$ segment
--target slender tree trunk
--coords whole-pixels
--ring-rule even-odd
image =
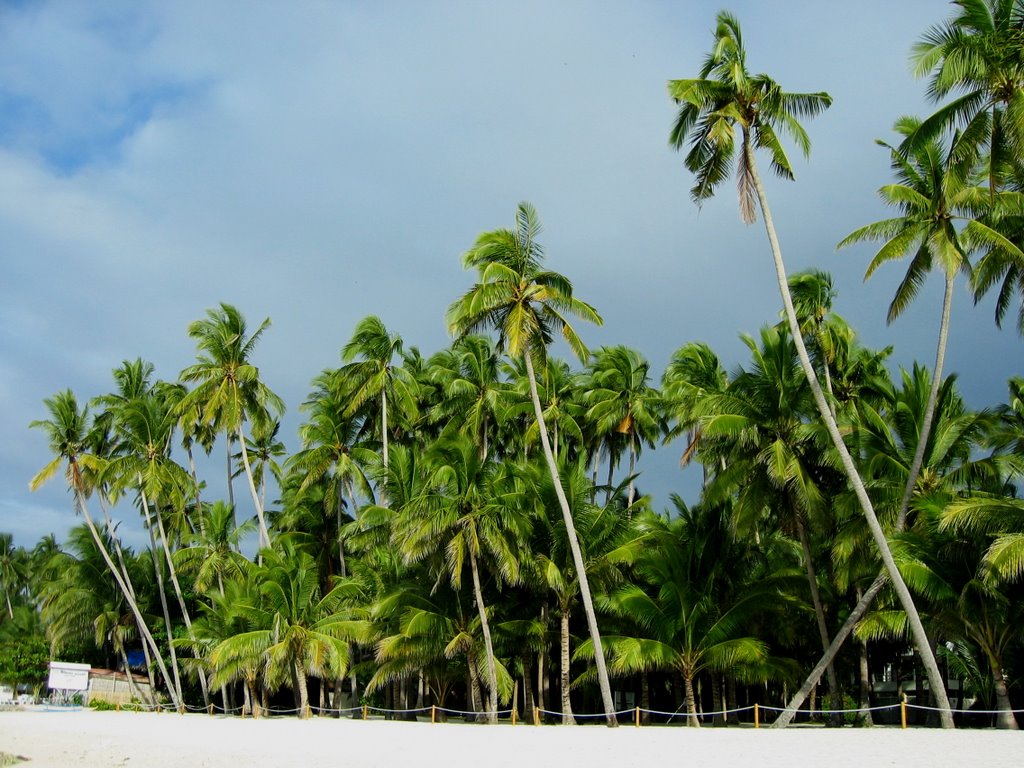
[[[309,704],[307,680],[306,672],[301,663],[296,660],[293,665],[294,675],[298,690],[298,718],[305,719],[309,717]]]
[[[700,728],[700,723],[697,714],[696,703],[692,675],[688,674],[684,674],[684,681],[687,711],[688,716],[687,721],[688,726]]]
[[[788,286],[788,281],[782,256],[763,185],[758,172],[750,139],[744,136],[743,147],[747,164],[758,198],[775,265],[777,279],[789,327],[803,368],[819,411],[841,460],[843,467],[857,498],[896,593],[907,616],[912,636],[923,662],[941,714],[943,728],[955,728],[944,683],[922,622],[911,595],[898,569],[868,494],[826,401],[810,360],[800,331]]]
[[[546,645],[546,641],[538,651],[537,676],[537,691],[538,705],[541,710],[547,710],[547,682],[545,670]],[[546,605],[542,604],[541,609],[541,622],[545,637],[547,633],[547,609]]]
[[[162,571],[159,561],[154,533],[154,528],[148,500],[145,493],[141,492],[141,499],[146,521],[146,527],[150,542],[150,548],[163,616],[168,639],[168,646],[171,663],[174,686],[178,701],[177,709],[181,709],[183,703],[181,690],[180,674],[173,640],[174,636],[172,623],[170,617]]]
[[[248,455],[245,437],[240,426],[237,431],[237,436],[241,449],[241,454],[244,468],[253,503],[257,514],[261,548],[270,546],[270,540],[265,518],[263,506],[256,488]]]
[[[129,589],[107,550],[84,501],[81,491],[75,488],[74,493],[76,502],[81,513],[103,559],[116,582],[131,610],[139,628],[152,648],[157,649],[158,647],[141,613],[136,600]],[[155,651],[155,659],[167,686],[174,707],[179,710],[181,706],[181,699],[177,689],[171,685],[171,677],[168,672],[160,653]]]
[[[159,502],[154,502],[154,510],[161,542],[175,594],[185,623],[189,639],[194,644],[196,640],[192,627],[192,623],[176,573],[163,522]],[[207,710],[209,706],[209,695],[205,671],[199,666],[198,675],[204,706]]]
[[[560,660],[561,664],[560,677],[562,720],[562,725],[575,725],[576,721],[572,711],[570,695],[571,676],[570,667],[570,635],[569,628],[570,610],[567,604],[563,604],[561,611],[560,626]]]
[[[476,657],[471,648],[467,652],[467,664],[470,686],[469,684],[470,709],[475,713],[479,713],[483,710],[482,697],[480,687],[479,678],[476,667]],[[472,718],[478,720],[478,714]]]
[[[827,666],[834,658],[840,648],[850,634],[857,623],[863,616],[870,604],[878,593],[887,582],[887,573],[883,570],[865,593],[834,637],[827,651],[812,670],[810,674],[801,687],[793,696],[773,724],[773,727],[786,727],[792,720],[795,714],[806,698],[811,689],[816,685]]]
[[[711,672],[712,706],[715,711],[712,722],[716,726],[725,726],[725,715],[724,711],[726,708],[723,703],[721,680],[719,673]]]
[[[636,454],[634,442],[630,434],[629,457],[629,472],[628,499],[627,506],[631,508],[633,504],[635,496],[635,486],[634,481]]]
[[[871,684],[867,641],[861,638],[858,642],[859,648],[859,680],[860,696],[859,707],[863,710],[860,715],[861,725],[870,726],[874,725],[871,710]]]
[[[608,727],[617,727],[617,722],[608,675],[591,593],[585,567],[569,505],[562,487],[555,458],[551,451],[543,415],[540,404],[530,350],[528,349],[524,356],[532,398],[541,438],[542,446],[561,509],[569,543],[578,577],[580,592],[594,649],[594,658]]]
[[[938,394],[941,387],[945,353],[947,344],[954,280],[947,272],[945,280],[945,287],[939,333],[933,374],[927,402],[913,459],[908,475],[897,519],[897,529],[902,531],[905,525],[911,499],[922,467],[933,422]]]
[[[126,677],[127,686],[129,690],[130,696],[141,703],[144,703],[141,692],[136,684],[130,668],[126,652],[122,643],[118,643],[117,647]]]
[[[232,449],[233,437],[229,431],[226,435],[226,456],[228,501],[235,516],[235,521],[237,526],[237,508],[236,510],[233,488],[233,470]]]
[[[816,618],[821,645],[823,652],[827,652],[830,642],[820,591],[812,558],[809,536],[799,511],[796,511],[796,525],[805,563],[805,571],[807,576]],[[826,668],[826,674],[830,692],[831,708],[836,714],[829,716],[833,725],[842,725],[842,715],[837,712],[844,707],[838,681],[833,664],[829,663]]]
[[[483,598],[477,560],[475,555],[470,547],[469,555],[474,587],[474,593],[481,622],[482,633],[484,638],[489,690],[487,701],[487,719],[492,724],[497,724],[498,693],[495,660],[490,630]]]
[[[651,714],[650,683],[649,675],[647,671],[640,672],[641,692],[640,696],[641,720],[644,723],[649,723]]]

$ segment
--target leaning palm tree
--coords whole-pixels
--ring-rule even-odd
[[[617,724],[597,622],[583,559],[568,502],[560,482],[557,464],[550,443],[537,389],[535,363],[543,362],[554,332],[558,331],[581,361],[588,357],[587,349],[566,316],[570,315],[601,324],[601,318],[593,307],[573,296],[571,281],[562,275],[542,269],[543,250],[537,240],[542,228],[537,213],[531,204],[522,201],[517,208],[516,229],[501,229],[481,234],[463,257],[464,267],[477,269],[478,281],[463,297],[450,306],[447,318],[449,328],[458,339],[479,329],[496,328],[501,346],[510,356],[524,361],[544,456],[555,485],[575,564],[580,580],[580,590],[595,651],[594,655],[608,726]]]
[[[138,627],[154,656],[158,667],[166,683],[174,708],[181,709],[182,702],[171,682],[172,678],[169,673],[132,590],[128,585],[122,572],[114,562],[85,502],[90,489],[85,473],[94,472],[102,466],[102,461],[85,450],[89,432],[88,408],[79,409],[77,399],[69,389],[43,401],[51,415],[50,419],[33,421],[29,427],[40,428],[46,433],[54,458],[30,480],[29,486],[34,492],[56,474],[61,465],[65,464],[65,477],[74,498],[76,512],[81,514],[96,545],[132,613]]]
[[[882,527],[817,378],[802,336],[789,288],[786,270],[766,195],[755,160],[755,147],[769,150],[772,169],[783,178],[793,178],[792,166],[775,129],[781,129],[792,137],[806,156],[811,142],[797,118],[819,115],[832,103],[827,93],[787,93],[766,74],[749,74],[739,23],[733,15],[724,11],[718,14],[714,47],[706,59],[698,78],[669,81],[669,94],[681,105],[669,142],[678,149],[691,142],[684,164],[697,176],[690,195],[699,203],[712,196],[721,182],[729,175],[730,165],[739,143],[738,182],[741,216],[747,224],[756,220],[756,207],[760,207],[770,246],[786,319],[821,418],[829,434],[865,516],[888,573],[908,615],[912,633],[940,707],[944,727],[954,727],[943,680],[913,598],[898,571]]]

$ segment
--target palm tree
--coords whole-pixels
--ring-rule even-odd
[[[883,187],[878,191],[886,203],[901,210],[901,216],[872,223],[853,232],[840,243],[839,248],[866,240],[881,240],[883,244],[868,266],[865,279],[886,262],[912,254],[911,261],[889,307],[887,321],[893,322],[914,299],[928,272],[935,267],[943,273],[945,286],[929,403],[921,428],[921,436],[898,513],[897,529],[902,529],[911,495],[917,482],[934,414],[939,385],[942,381],[955,276],[960,272],[970,274],[969,251],[982,246],[1024,259],[1024,252],[981,219],[1010,204],[1016,195],[1003,193],[993,197],[988,191],[971,183],[970,166],[955,162],[953,146],[945,150],[937,140],[912,145],[909,158],[884,142],[878,142],[889,149],[897,183]],[[921,124],[918,120],[906,117],[897,122],[896,130],[904,136],[911,136]]]
[[[498,682],[491,630],[481,584],[481,559],[486,558],[493,563],[493,571],[504,583],[515,584],[519,579],[519,563],[516,543],[525,537],[521,520],[516,515],[516,504],[494,483],[495,464],[484,459],[470,438],[456,433],[443,435],[428,451],[429,474],[423,493],[412,499],[402,508],[395,532],[396,542],[409,562],[416,562],[439,550],[444,552],[444,563],[453,587],[457,590],[461,585],[463,565],[468,561],[472,575],[473,591],[485,646],[489,694],[487,709],[490,722],[497,723]]]
[[[587,349],[567,318],[568,314],[600,324],[601,318],[591,306],[573,296],[571,282],[559,273],[542,270],[543,250],[537,240],[542,228],[536,210],[525,201],[517,207],[516,230],[502,229],[481,234],[473,246],[463,257],[464,267],[476,269],[479,282],[448,309],[448,327],[458,339],[481,328],[496,328],[500,345],[510,356],[524,360],[545,459],[554,482],[576,567],[581,579],[581,594],[595,651],[595,660],[608,726],[616,725],[615,712],[584,562],[567,500],[559,479],[557,464],[550,443],[538,393],[534,364],[543,361],[554,332],[558,331],[581,361],[587,359]]]
[[[1007,167],[1016,164],[1024,148],[1024,58],[1022,54],[1022,34],[1024,30],[1024,4],[1019,0],[953,0],[959,11],[944,23],[932,26],[912,48],[911,63],[915,77],[929,76],[928,94],[935,102],[954,93],[954,98],[907,135],[901,151],[913,151],[914,146],[931,142],[941,133],[954,128],[960,129],[952,149],[958,157],[978,156],[987,149],[986,172],[990,189],[996,190]]]
[[[563,724],[575,724],[570,698],[571,670],[570,622],[580,594],[580,581],[564,524],[561,517],[555,485],[547,472],[534,471],[531,465],[514,470],[526,482],[528,496],[535,499],[536,515],[534,554],[530,561],[537,579],[554,597],[560,620],[560,680]],[[572,462],[563,462],[562,487],[569,502],[576,529],[585,545],[586,574],[602,591],[618,586],[624,581],[624,567],[635,558],[646,542],[633,517],[622,509],[621,494],[602,507],[593,503],[592,488],[587,479],[583,456]]]
[[[676,671],[683,677],[689,726],[698,726],[694,681],[702,671],[735,671],[745,666],[764,667],[769,663],[768,647],[761,639],[742,633],[755,615],[779,599],[781,593],[770,578],[754,583],[733,598],[723,592],[724,581],[743,582],[747,575],[742,572],[744,545],[732,535],[729,523],[716,507],[688,508],[673,494],[675,514],[671,519],[646,519],[647,542],[635,564],[640,579],[626,583],[610,593],[605,602],[608,610],[622,618],[634,633],[607,637],[612,669],[617,675],[657,670]],[[586,643],[577,650],[577,656],[588,657],[593,649]]]
[[[721,394],[727,386],[727,375],[716,354],[707,344],[695,342],[680,348],[674,352],[662,377],[663,407],[668,424],[665,441],[687,434],[687,444],[680,461],[681,466],[685,467],[693,459],[703,442],[700,421],[701,404],[710,396]],[[708,477],[708,461],[704,461],[705,483]]]
[[[349,400],[344,412],[345,417],[352,417],[366,405],[379,397],[379,429],[382,459],[386,471],[389,459],[389,431],[393,426],[389,420],[389,404],[408,420],[415,415],[415,382],[402,367],[394,365],[394,357],[402,353],[403,342],[400,336],[390,333],[378,317],[368,316],[359,322],[350,340],[342,350],[343,365],[337,373],[340,390]]]
[[[303,718],[309,715],[307,676],[312,675],[326,679],[328,674],[337,677],[344,675],[348,665],[348,641],[358,634],[358,628],[345,610],[345,604],[360,592],[357,584],[342,580],[325,594],[320,587],[320,575],[311,556],[284,543],[280,549],[264,550],[264,564],[259,570],[258,587],[260,599],[242,603],[238,608],[247,626],[246,630],[220,641],[210,654],[210,662],[215,668],[222,667],[226,670],[249,664],[256,658],[263,659],[270,680],[291,680],[296,688],[298,717]]]
[[[28,557],[24,549],[13,546],[13,535],[4,531],[0,536],[0,587],[3,591],[9,618],[14,619],[14,611],[12,605],[12,595],[16,595],[24,589],[28,573]]]
[[[755,221],[755,202],[760,207],[773,257],[778,287],[782,298],[787,321],[818,410],[860,504],[894,586],[910,618],[913,635],[941,709],[944,727],[954,726],[940,671],[911,595],[900,575],[869,497],[816,376],[802,336],[789,289],[785,267],[766,196],[755,162],[754,148],[765,148],[770,152],[772,169],[785,178],[793,178],[792,167],[775,131],[777,127],[789,133],[806,155],[811,143],[797,118],[817,116],[831,104],[831,97],[824,93],[788,93],[765,74],[750,75],[746,66],[746,56],[738,21],[728,12],[719,13],[714,48],[705,61],[698,79],[669,81],[669,92],[681,106],[669,140],[678,149],[689,139],[691,145],[684,164],[697,175],[691,194],[698,203],[713,195],[718,185],[728,176],[738,137],[741,151],[738,166],[741,217],[748,223]]]
[[[635,496],[634,476],[636,460],[644,444],[651,448],[664,431],[660,414],[661,394],[649,384],[649,363],[636,351],[620,345],[612,347],[602,347],[594,353],[589,372],[589,387],[584,399],[587,406],[586,418],[595,424],[597,432],[607,435],[606,439],[618,437],[624,441],[629,454],[628,506],[632,506]]]
[[[726,465],[706,488],[706,498],[717,500],[735,496],[734,524],[738,530],[757,535],[767,516],[769,526],[778,526],[798,540],[823,652],[831,644],[812,543],[812,534],[832,529],[831,509],[828,500],[833,496],[836,474],[828,464],[826,446],[822,445],[820,430],[805,421],[812,408],[805,377],[797,361],[794,346],[783,326],[762,328],[759,343],[747,336],[743,337],[753,356],[750,370],[740,369],[722,394],[709,395],[700,407],[703,416],[701,424],[705,439],[715,440],[723,449]],[[829,665],[827,672],[833,710],[842,709],[842,698],[835,670]]]
[[[474,438],[484,459],[489,456],[500,415],[507,397],[507,387],[502,383],[500,375],[500,357],[491,340],[483,336],[467,336],[454,343],[451,350],[432,357],[428,364],[429,378],[441,388],[441,397],[431,409],[431,419],[442,424],[455,420],[460,425],[460,429]]]
[[[232,444],[238,443],[259,526],[261,546],[269,545],[269,537],[262,505],[249,461],[244,429],[247,419],[258,426],[281,416],[284,410],[283,401],[260,380],[259,369],[250,362],[255,346],[270,323],[269,318],[264,320],[252,335],[248,335],[246,323],[240,312],[233,306],[221,302],[219,310],[207,310],[207,318],[191,323],[188,329],[189,335],[196,340],[199,351],[198,363],[183,370],[179,376],[183,382],[197,382],[196,387],[183,398],[175,411],[181,417],[198,414],[201,421],[224,432],[227,440],[228,483],[232,475]]]
[[[64,463],[66,482],[73,495],[76,511],[81,514],[106,565],[113,576],[126,601],[139,628],[154,655],[156,662],[165,681],[174,707],[179,710],[182,705],[162,657],[135,598],[124,577],[113,561],[88,509],[86,499],[90,489],[85,478],[86,472],[94,472],[102,468],[102,461],[84,451],[89,433],[88,408],[78,408],[77,399],[69,389],[44,400],[51,419],[31,421],[30,427],[42,429],[46,433],[54,459],[35,475],[29,483],[30,490],[36,490],[51,478]]]

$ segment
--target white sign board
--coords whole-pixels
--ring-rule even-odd
[[[84,691],[88,689],[89,672],[91,668],[89,664],[83,664],[60,662],[51,662],[49,671],[48,688],[56,690]]]

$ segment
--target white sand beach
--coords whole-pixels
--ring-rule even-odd
[[[244,765],[248,768],[329,765],[368,768],[402,765],[425,768],[573,766],[757,766],[761,768],[791,768],[795,765],[928,767],[955,766],[1016,767],[1024,763],[1024,733],[1014,732],[882,728],[860,729],[795,728],[782,731],[767,729],[689,729],[681,727],[583,727],[440,724],[317,718],[305,721],[288,718],[254,720],[198,715],[74,711],[0,711],[0,753],[27,758],[26,768],[108,768],[115,765],[155,768]]]

